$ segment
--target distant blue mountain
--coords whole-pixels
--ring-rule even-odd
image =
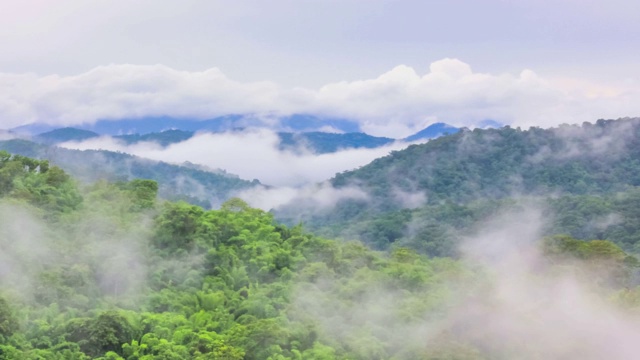
[[[91,138],[100,136],[99,134],[91,131],[68,127],[66,127],[45,132],[37,135],[34,140],[42,143],[51,144],[55,144],[63,142],[72,141],[80,141],[85,140]]]
[[[330,153],[335,152],[341,149],[354,148],[374,148],[389,144],[395,141],[395,139],[383,137],[376,137],[360,132],[340,134],[320,132],[294,133],[282,132],[278,134],[280,138],[280,148],[294,150],[299,147],[303,146],[308,148],[319,154],[324,153]]]
[[[111,121],[103,120],[76,128],[69,127],[50,130],[31,136],[34,141],[50,145],[71,141],[81,141],[100,136],[111,136],[128,144],[143,142],[156,142],[162,146],[166,146],[187,140],[196,134],[206,132],[217,133],[240,130],[246,128],[263,128],[267,125],[260,119],[248,116],[231,115],[214,119],[200,121],[163,117],[128,120]],[[359,130],[358,124],[352,121],[341,119],[327,119],[306,115],[294,115],[278,119],[280,123],[269,128],[278,132],[280,149],[295,151],[305,148],[317,153],[329,153],[348,148],[374,148],[389,144],[397,140],[386,137],[376,137],[357,131],[351,131],[344,133],[335,133],[309,130],[329,127],[340,130]],[[432,139],[443,135],[456,133],[460,129],[444,123],[436,123],[402,140],[409,141]],[[15,130],[23,133],[49,127],[36,124],[31,126],[23,126]],[[276,130],[274,128],[286,128],[288,131]]]
[[[341,132],[359,132],[360,128],[357,122],[343,119],[323,118],[311,115],[298,114],[278,118],[275,125],[270,121],[268,122],[259,116],[249,115],[229,115],[206,120],[184,119],[168,117],[148,117],[136,119],[102,120],[92,123],[74,125],[76,129],[91,131],[103,135],[121,135],[157,133],[169,130],[178,130],[194,132],[200,131],[219,132],[245,128],[269,128],[275,131],[306,132],[313,131],[321,131],[325,128],[330,127]],[[36,123],[10,129],[18,133],[32,136],[54,130],[58,127],[45,124]]]
[[[377,137],[362,133],[348,133],[342,134],[319,132],[294,133],[288,132],[279,132],[280,143],[279,148],[283,150],[289,150],[296,151],[302,148],[307,148],[316,153],[329,153],[348,148],[373,148],[392,143],[395,139],[383,137]],[[142,135],[138,134],[117,135],[112,137],[120,140],[127,144],[132,144],[140,142],[155,142],[163,146],[181,142],[189,139],[195,135],[194,131],[172,130],[161,131]],[[100,136],[96,133],[91,131],[73,128],[62,128],[46,132],[33,137],[34,141],[45,144],[52,145],[70,141],[80,141]]]
[[[171,144],[181,142],[190,139],[195,134],[193,131],[175,130],[166,130],[166,131],[150,133],[142,135],[138,134],[118,135],[113,137],[119,139],[123,141],[128,144],[131,144],[139,142],[155,142],[163,146],[167,146]]]
[[[205,120],[183,119],[179,119],[168,117],[149,117],[138,119],[100,120],[92,124],[83,124],[76,126],[77,128],[92,131],[104,135],[110,135],[114,136],[119,135],[140,134],[159,133],[167,130],[198,131],[210,131],[214,132],[223,131],[238,127],[260,126],[263,123],[253,119],[237,115],[230,115],[228,116]]]
[[[409,141],[415,141],[423,139],[431,139],[436,138],[443,135],[457,133],[460,129],[444,123],[434,123],[426,128],[402,140]]]
[[[77,129],[91,131],[103,135],[113,135],[144,134],[161,132],[167,130],[176,129],[193,132],[202,130],[213,131],[222,131],[242,125],[242,126],[261,125],[256,122],[252,124],[248,119],[240,116],[231,115],[229,116],[206,120],[180,119],[168,117],[149,117],[138,119],[100,120],[92,124],[78,124],[73,127]],[[58,127],[49,125],[36,123],[22,126],[12,129],[13,131],[24,134],[35,135],[54,130]]]

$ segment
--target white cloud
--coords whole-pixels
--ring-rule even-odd
[[[546,79],[527,69],[517,74],[491,74],[474,72],[468,64],[456,59],[442,59],[431,64],[429,72],[421,76],[413,68],[401,65],[373,79],[328,84],[317,89],[285,88],[273,82],[241,82],[232,80],[215,68],[199,72],[179,71],[166,66],[114,65],[102,66],[75,76],[38,76],[34,74],[0,74],[0,116],[6,128],[30,122],[47,122],[64,125],[127,117],[164,116],[202,119],[228,114],[252,114],[270,116],[297,113],[308,113],[354,119],[360,122],[363,130],[375,135],[402,137],[420,129],[437,120],[463,126],[472,126],[477,122],[488,118],[519,126],[545,126],[638,115],[640,111],[640,92],[635,82],[619,85],[589,83],[580,79]]]
[[[236,195],[248,202],[252,207],[256,207],[267,211],[287,205],[308,209],[312,209],[316,212],[331,209],[339,201],[345,199],[350,199],[367,200],[368,196],[364,191],[356,187],[333,188],[329,182],[323,182],[324,183],[306,185],[300,188],[290,187],[278,187],[274,188],[260,187],[251,188]]]
[[[98,67],[88,72],[75,76],[62,77],[55,75],[40,77],[30,74],[19,75],[0,74],[0,90],[5,101],[0,113],[8,122],[17,123],[30,121],[55,123],[68,125],[95,121],[99,119],[116,119],[126,117],[161,116],[165,115],[179,117],[200,118],[235,113],[271,111],[271,105],[277,103],[280,92],[276,84],[265,82],[241,83],[230,80],[215,67],[201,72],[182,72],[163,66],[110,65]]]
[[[425,192],[420,191],[410,192],[405,191],[395,186],[392,190],[393,198],[404,208],[410,208],[412,209],[420,207],[426,204],[427,200],[427,196]]]
[[[190,162],[205,165],[211,168],[220,168],[247,180],[257,179],[266,184],[277,186],[296,186],[323,181],[342,171],[353,169],[367,164],[377,158],[386,155],[391,151],[405,148],[409,143],[397,143],[373,149],[348,149],[326,154],[315,154],[300,148],[295,152],[278,150],[279,138],[276,133],[265,129],[251,131],[222,133],[201,133],[183,142],[177,143],[164,148],[155,143],[144,142],[131,145],[126,145],[110,137],[102,137],[78,143],[72,142],[60,145],[64,147],[83,150],[90,149],[100,149],[124,152],[151,159],[174,163]]]

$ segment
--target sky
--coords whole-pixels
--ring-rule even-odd
[[[467,127],[487,118],[519,126],[545,126],[640,115],[640,3],[627,0],[528,0],[441,0],[245,0],[227,1],[205,0],[70,0],[53,2],[45,0],[5,1],[0,17],[0,121],[5,129],[34,121],[68,125],[105,119],[164,115],[177,117],[208,118],[229,113],[310,114],[356,119],[365,131],[375,135],[403,137],[438,120]]]

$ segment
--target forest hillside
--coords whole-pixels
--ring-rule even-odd
[[[143,179],[113,183],[102,181],[82,186],[64,171],[43,161],[0,151],[0,358],[5,359],[462,359],[544,359],[552,358],[629,359],[640,339],[640,290],[637,278],[638,260],[608,240],[581,241],[566,235],[540,236],[543,214],[533,207],[496,215],[462,244],[458,258],[429,258],[401,246],[386,252],[373,251],[358,241],[337,241],[316,236],[299,227],[287,227],[275,221],[272,214],[250,207],[238,198],[227,201],[216,211],[184,203],[157,199],[158,183]],[[557,294],[571,295],[570,304]],[[583,324],[601,324],[594,329]]]
[[[320,212],[314,204],[302,203],[290,204],[273,209],[277,218],[288,224],[303,223],[307,228],[330,237],[358,238],[376,249],[387,249],[395,245],[408,246],[420,252],[434,256],[455,256],[460,241],[488,218],[498,213],[525,206],[536,206],[548,216],[543,231],[546,235],[565,233],[581,239],[609,239],[628,251],[640,252],[640,176],[640,118],[627,118],[544,129],[534,127],[527,130],[512,128],[466,130],[394,152],[358,169],[338,174],[330,181],[334,189],[356,191],[367,196],[339,199],[335,208]]]

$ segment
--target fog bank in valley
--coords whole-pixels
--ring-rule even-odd
[[[64,147],[83,150],[90,149],[100,149],[123,152],[155,160],[179,164],[187,161],[216,169],[221,169],[249,180],[256,179],[267,185],[278,186],[291,186],[295,187],[307,184],[320,182],[333,177],[336,173],[356,168],[367,164],[375,159],[395,150],[400,150],[408,146],[408,143],[399,142],[373,149],[344,149],[335,153],[315,154],[305,147],[292,151],[278,149],[279,139],[276,133],[263,129],[238,132],[197,134],[189,140],[163,147],[155,143],[146,142],[128,145],[109,137],[102,137],[81,142],[69,142],[60,145]]]

